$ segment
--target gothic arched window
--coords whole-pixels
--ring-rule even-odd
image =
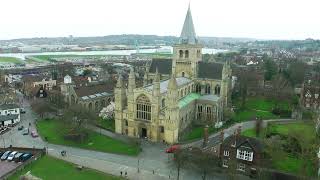
[[[165,99],[162,99],[162,102],[161,105],[163,109],[165,106]]]
[[[138,97],[136,102],[137,102],[136,108],[137,112],[137,119],[148,120],[150,121],[151,119],[151,104],[149,98],[144,95],[142,95]]]
[[[208,84],[206,84],[205,89],[205,94],[211,94],[211,86]]]
[[[200,50],[197,50],[197,57],[200,58],[201,54]]]
[[[185,52],[185,58],[189,58],[189,51],[187,49]]]
[[[182,58],[183,58],[183,50],[180,50],[179,53],[179,57]]]
[[[220,87],[221,86],[217,85],[215,87],[215,95],[220,95]]]
[[[196,84],[196,93],[201,93],[201,86],[198,82],[198,84]]]

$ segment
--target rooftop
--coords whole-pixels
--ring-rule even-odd
[[[177,85],[178,87],[183,86],[193,81],[189,79],[184,77],[178,77],[177,79],[176,77]],[[165,80],[161,82],[160,83],[160,92],[161,94],[166,93],[168,88],[169,82],[170,79],[166,80]],[[149,86],[144,87],[146,91],[152,92],[153,88],[153,85],[149,85]]]
[[[14,109],[19,108],[19,106],[15,104],[3,104],[1,105],[0,106],[0,110]]]
[[[7,115],[0,115],[0,122],[6,121],[14,119],[17,119],[18,118],[18,114],[11,114]]]
[[[199,94],[195,93],[191,93],[181,99],[178,103],[179,107],[180,108],[184,107],[193,101],[200,98],[202,96]]]

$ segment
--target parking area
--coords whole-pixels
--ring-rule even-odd
[[[1,159],[0,164],[0,179],[4,179],[9,176],[13,174],[18,170],[22,168],[26,165],[28,164],[42,155],[46,153],[46,149],[23,148],[15,147],[11,147],[9,148],[0,148]]]
[[[18,163],[5,161],[1,161],[0,164],[0,177],[2,177],[18,168],[21,164],[22,166],[22,163]]]

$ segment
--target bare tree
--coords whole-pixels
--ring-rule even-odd
[[[180,171],[182,167],[186,166],[188,161],[189,155],[188,151],[189,150],[180,148],[178,149],[174,152],[174,159],[177,170],[177,180],[181,179],[180,178]]]
[[[56,112],[56,109],[54,108],[47,102],[43,99],[36,99],[31,102],[31,106],[32,110],[36,113],[42,118],[46,117],[47,113],[52,113]]]

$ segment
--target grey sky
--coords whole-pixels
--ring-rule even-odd
[[[189,0],[26,0],[1,0],[0,7],[0,39],[5,39],[31,37],[52,37],[73,35],[76,36],[99,36],[117,34],[145,34],[168,35],[179,36],[188,6]],[[319,10],[320,4],[320,0],[191,0],[191,6],[192,14],[197,35],[202,36],[227,37],[244,37],[264,39],[304,39],[309,37],[313,38],[320,39],[320,14]]]

